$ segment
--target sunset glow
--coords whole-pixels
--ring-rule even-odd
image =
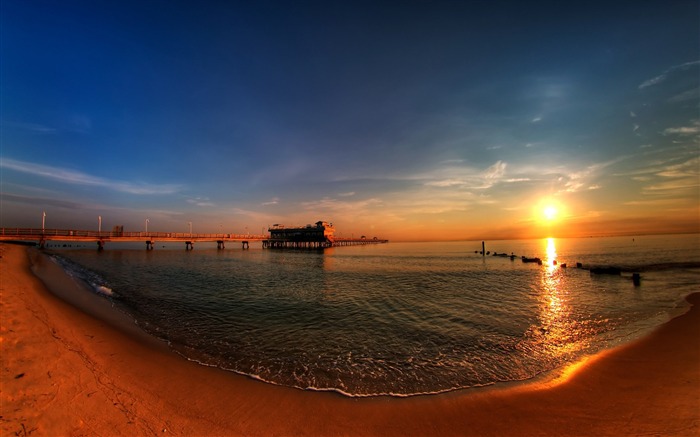
[[[3,44],[2,97],[0,225],[4,227],[41,227],[43,211],[48,228],[138,230],[147,218],[149,232],[188,232],[190,222],[199,232],[257,233],[276,223],[297,227],[320,220],[333,222],[338,232],[399,240],[491,239],[654,233],[700,232],[700,121],[698,117],[700,70],[697,6],[690,1],[670,8],[662,2],[579,5],[567,13],[538,3],[408,2],[397,15],[395,6],[383,3],[371,7],[336,2],[274,3],[230,3],[214,7],[180,3],[165,12],[153,3],[66,8],[51,2],[37,9],[29,2],[7,2],[0,17]]]

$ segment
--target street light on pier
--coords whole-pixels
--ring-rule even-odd
[[[190,237],[192,234],[192,222],[190,222],[192,221],[188,222],[189,230]]]
[[[101,233],[101,229],[102,217],[100,216],[98,216],[98,234]]]
[[[45,221],[46,215],[45,211],[43,211],[42,222],[42,234],[45,230]]]
[[[145,220],[145,233],[148,233],[148,224],[150,221],[147,217]]]

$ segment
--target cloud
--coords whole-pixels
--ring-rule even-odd
[[[661,74],[645,81],[638,86],[639,89],[643,89],[652,86],[656,85],[666,80],[670,74],[678,70],[686,69],[696,65],[700,65],[700,60],[696,61],[693,61],[670,67]]]
[[[569,173],[563,177],[564,183],[564,192],[574,193],[583,190],[594,190],[602,188],[599,184],[592,183],[592,180],[596,178],[608,167],[626,159],[626,157],[620,157],[607,161],[590,165],[581,170]]]
[[[72,210],[79,210],[88,207],[87,205],[81,203],[50,198],[37,197],[33,196],[18,195],[6,193],[0,193],[0,199],[4,202],[10,202],[27,204],[32,205],[50,206]]]
[[[661,197],[682,197],[695,191],[697,197],[697,191],[700,186],[700,157],[694,156],[688,158],[676,157],[665,162],[654,162],[648,167],[639,169],[631,173],[626,174],[633,180],[645,184],[641,189],[643,195],[656,198]]]
[[[641,89],[651,86],[655,85],[662,82],[666,79],[667,75],[668,74],[663,74],[648,80],[639,85],[638,88]]]
[[[681,93],[674,96],[668,99],[668,102],[673,103],[677,103],[690,100],[696,100],[700,99],[700,88],[696,88]]]
[[[687,126],[675,127],[668,128],[661,132],[664,135],[680,135],[684,136],[687,135],[691,135],[700,133],[700,120],[694,120],[691,126]]]
[[[57,129],[44,125],[35,123],[25,122],[2,121],[2,127],[15,128],[39,134],[53,134],[57,132]]]
[[[260,205],[265,206],[276,205],[278,204],[280,199],[277,197],[275,197],[270,200],[271,201],[264,202]]]
[[[191,199],[187,199],[187,202],[194,205],[201,207],[215,207],[216,205],[215,203],[208,201],[211,199],[196,197],[198,198]]]
[[[376,197],[353,201],[344,201],[329,197],[325,197],[319,200],[300,202],[303,209],[317,214],[324,215],[329,214],[333,216],[351,215],[356,217],[360,215],[366,214],[372,209],[383,204],[382,200]]]
[[[423,185],[434,187],[458,187],[462,189],[486,189],[491,187],[503,178],[507,164],[500,160],[484,170],[480,170],[465,166],[453,166],[441,167],[427,174],[419,175],[418,178],[424,180]]]
[[[484,179],[491,181],[499,179],[504,175],[507,164],[499,160],[494,164],[487,169],[484,173]]]
[[[354,191],[352,192],[339,193],[338,196],[343,197],[348,197],[355,196],[356,193]]]
[[[178,185],[170,184],[157,184],[135,183],[123,181],[107,179],[90,175],[79,171],[49,166],[6,158],[0,158],[0,168],[4,168],[69,184],[107,188],[115,191],[140,195],[153,195],[172,194],[177,192],[182,188]]]

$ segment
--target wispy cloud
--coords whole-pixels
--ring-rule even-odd
[[[260,204],[263,206],[267,206],[276,205],[278,204],[280,200],[278,197],[275,197],[270,200],[262,203]]]
[[[76,202],[64,200],[50,198],[31,196],[11,194],[9,193],[0,193],[0,199],[3,202],[7,202],[20,203],[32,205],[52,206],[55,207],[73,210],[80,210],[85,209],[88,205]]]
[[[314,201],[302,202],[301,206],[308,210],[338,212],[359,212],[364,210],[369,207],[379,205],[382,203],[381,199],[375,198],[371,198],[354,201],[344,201],[328,197],[327,197]]]
[[[454,166],[441,167],[430,173],[419,176],[424,181],[424,185],[435,187],[457,187],[465,189],[485,189],[491,187],[502,179],[505,174],[507,163],[500,160],[495,163],[484,170],[475,169],[474,167],[454,165]]]
[[[687,135],[691,135],[700,133],[700,120],[694,120],[690,126],[686,126],[674,127],[668,128],[661,132],[664,135],[680,135],[684,136]]]
[[[24,131],[29,131],[38,134],[53,134],[57,132],[57,129],[41,124],[28,122],[24,122],[10,121],[3,120],[1,123],[3,127],[20,129]]]
[[[686,69],[693,66],[700,65],[700,60],[696,61],[693,61],[670,67],[661,74],[645,81],[638,86],[639,89],[643,89],[660,83],[665,81],[671,73],[680,70]]]
[[[195,205],[199,207],[215,207],[216,205],[215,203],[211,202],[209,198],[205,198],[197,197],[198,198],[188,199],[187,198],[187,202],[191,204]]]
[[[158,184],[136,183],[124,181],[107,179],[87,174],[79,171],[50,166],[6,158],[0,158],[0,168],[12,170],[65,183],[77,185],[100,187],[131,194],[144,195],[155,195],[172,194],[177,192],[182,188],[178,185],[172,184]]]
[[[605,169],[627,158],[625,157],[619,157],[605,162],[592,164],[580,170],[570,172],[562,177],[565,192],[573,193],[585,190],[594,190],[602,188],[599,184],[593,182],[596,178],[602,174]]]
[[[665,162],[655,162],[646,167],[640,168],[626,175],[631,177],[631,179],[645,185],[640,188],[643,195],[652,197],[685,196],[691,190],[697,191],[700,187],[700,157],[694,156],[688,157],[675,157]]]
[[[499,160],[494,164],[487,169],[486,170],[483,175],[486,180],[491,181],[497,180],[501,178],[505,174],[505,170],[507,166],[506,163]]]
[[[677,103],[692,100],[696,100],[700,99],[700,88],[695,88],[681,93],[674,96],[668,99],[668,102],[673,103]]]

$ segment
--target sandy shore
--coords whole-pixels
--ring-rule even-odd
[[[442,395],[401,399],[383,398],[353,399],[330,393],[314,393],[274,386],[188,362],[144,337],[115,328],[119,324],[96,319],[53,295],[31,272],[26,247],[0,244],[1,338],[2,366],[0,400],[0,430],[2,436],[95,436],[178,435],[182,436],[243,435],[319,436],[421,435],[700,435],[700,293],[688,297],[694,307],[639,341],[589,359],[556,382],[542,382],[484,390],[468,390]]]

